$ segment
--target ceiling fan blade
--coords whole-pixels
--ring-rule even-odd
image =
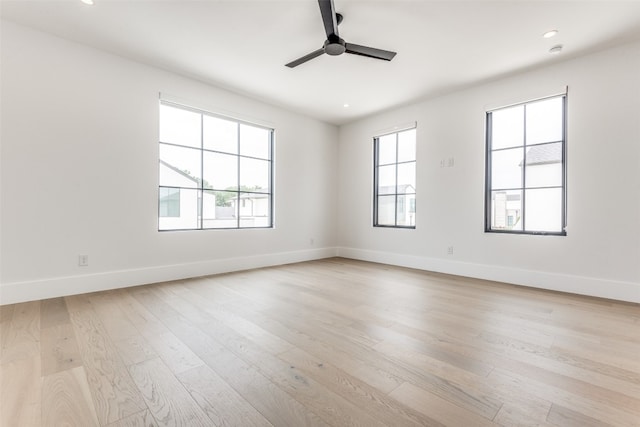
[[[290,68],[293,68],[304,63],[321,55],[324,53],[324,48],[320,48],[320,49],[308,54],[289,63],[285,65]]]
[[[331,40],[332,36],[339,37],[338,30],[338,23],[333,0],[318,0],[319,5],[327,38]]]
[[[346,53],[354,54],[383,60],[390,61],[396,56],[396,52],[388,51],[370,47],[358,45],[350,43],[346,43]]]

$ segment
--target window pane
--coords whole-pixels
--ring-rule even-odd
[[[207,152],[203,152],[204,182],[204,187],[219,190],[238,190],[238,157],[234,155]]]
[[[521,105],[494,111],[491,114],[492,127],[491,142],[491,149],[496,149],[512,147],[523,145],[524,131],[524,106]]]
[[[201,133],[200,129],[201,123],[200,114],[162,104],[160,106],[160,142],[175,144],[201,148]]]
[[[396,134],[392,134],[378,138],[378,164],[381,165],[388,164],[396,162]]]
[[[266,160],[261,160],[246,158],[240,158],[240,186],[242,190],[247,190],[261,192],[269,192],[270,186],[270,175],[269,170],[270,166],[270,162]]]
[[[531,147],[527,150],[526,157],[526,188],[537,187],[562,186],[562,143],[555,143],[553,144],[544,144]]]
[[[491,189],[497,189],[518,188],[522,187],[522,172],[523,150],[520,148],[512,149],[493,152],[491,162]]]
[[[266,159],[270,159],[270,131],[266,129],[242,124],[240,126],[240,153],[241,155]]]
[[[410,163],[405,163],[397,165],[398,177],[397,193],[415,193],[416,180],[415,176],[416,172],[416,165],[415,161]]]
[[[519,190],[514,190],[510,191],[493,191],[491,199],[491,229],[496,230],[522,230],[522,192]]]
[[[394,194],[396,191],[396,164],[386,166],[382,166],[378,168],[378,194]]]
[[[233,192],[217,191],[205,191],[203,193],[203,201],[202,205],[203,213],[203,228],[237,228],[238,225],[236,212],[237,200],[237,193]]]
[[[187,187],[198,188],[201,177],[200,150],[163,144],[160,144],[159,151],[159,183],[162,186]]]
[[[548,142],[563,141],[563,97],[557,97],[532,103],[526,106],[527,129],[526,133],[527,137],[527,145]]]
[[[179,211],[177,216],[159,216],[159,230],[174,230],[195,229],[199,227],[198,220],[198,200],[199,190],[182,188],[184,189],[179,189]],[[159,195],[159,205],[162,206],[163,202],[162,198],[164,194],[168,194],[162,190],[176,190],[174,189],[164,189],[160,188]]]
[[[234,154],[238,154],[238,139],[237,135],[238,129],[238,124],[235,122],[222,119],[206,115],[204,115],[203,123],[204,127],[203,131],[204,147],[206,149]]]
[[[526,190],[525,195],[526,199],[525,222],[526,231],[562,232],[561,220],[562,216],[562,188],[552,188],[550,189],[542,189]]]
[[[378,218],[377,225],[386,225],[395,226],[395,196],[378,196]]]
[[[180,217],[180,189],[176,188],[159,187],[159,217]]]
[[[407,195],[398,195],[396,211],[397,211],[397,226],[415,226],[415,194],[409,194]]]
[[[240,193],[239,211],[241,226],[252,227],[262,227],[269,226],[270,208],[269,209],[270,198],[268,194],[244,193]]]
[[[416,160],[416,129],[412,129],[398,133],[398,162],[411,161]]]

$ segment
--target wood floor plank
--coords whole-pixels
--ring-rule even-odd
[[[259,372],[256,368],[245,362],[200,328],[180,317],[172,318],[168,326],[174,334],[184,342],[205,361],[206,365],[210,368],[250,404],[255,408],[271,423],[275,426],[295,427],[300,426],[319,427],[328,425],[318,416],[281,389]]]
[[[10,322],[6,330],[2,331],[7,335],[1,340],[4,346],[0,350],[0,364],[4,364],[31,358],[40,354],[40,301],[33,301],[17,304],[15,305],[13,311]]]
[[[46,426],[81,426],[85,427],[99,426],[99,424],[83,366],[70,369],[44,376],[42,390],[43,395],[42,408],[42,423]]]
[[[134,380],[155,420],[162,426],[208,427],[213,425],[212,421],[196,403],[169,369],[158,357],[130,366],[129,369]]]
[[[388,372],[395,377],[414,383],[446,399],[453,401],[465,408],[487,414],[495,414],[500,406],[490,402],[483,402],[487,400],[483,396],[475,395],[472,390],[464,390],[457,387],[448,381],[429,372],[410,365],[382,357],[370,348],[363,346],[352,340],[346,340],[339,335],[324,329],[320,329],[306,321],[303,317],[292,316],[286,312],[269,313],[280,322],[295,324],[295,327],[314,339],[346,352],[347,354],[360,360],[362,364],[374,367],[384,372]]]
[[[253,363],[266,377],[301,403],[308,407],[330,424],[337,425],[375,425],[379,423],[360,409],[342,400],[334,393],[319,385],[273,355],[223,323],[213,319],[205,324],[198,325],[203,331],[232,351],[240,358],[249,363]]]
[[[300,370],[332,391],[359,407],[364,408],[376,419],[387,425],[402,426],[441,426],[441,424],[433,419],[417,412],[389,397],[384,393],[327,363],[299,349],[295,348],[277,356]]]
[[[246,400],[254,407],[270,422],[275,426],[282,427],[297,427],[301,426],[310,427],[331,426],[312,410],[284,391],[263,375],[255,368],[244,362],[234,354],[228,351],[221,351],[216,353],[209,353],[203,356],[207,365],[229,384]]]
[[[102,324],[112,340],[115,341],[126,339],[139,334],[134,325],[126,316],[118,303],[118,295],[115,291],[111,293],[106,293],[92,294],[89,299],[94,311],[98,316]]]
[[[188,289],[181,286],[172,286],[181,290],[176,295],[170,298],[167,292],[161,298],[166,302],[178,300],[182,305],[184,311],[191,312],[197,312],[201,313],[194,323],[199,324],[209,322],[212,318],[223,323],[262,347],[266,350],[274,354],[286,351],[294,347],[290,343],[276,335],[270,333],[259,325],[234,312],[234,310],[206,299]]]
[[[501,408],[493,420],[496,423],[502,426],[535,427],[555,427],[546,421],[551,405],[550,401],[546,406],[540,406],[525,404],[515,405],[507,401]]]
[[[89,310],[94,310],[90,300],[94,293],[88,293],[86,294],[82,294],[72,295],[64,297],[65,302],[69,313],[80,311]]]
[[[114,342],[115,345],[125,365],[129,366],[135,364],[154,358],[159,357],[158,353],[153,348],[142,335],[138,334],[128,338]]]
[[[41,345],[42,375],[44,376],[81,366],[82,362],[81,355],[72,325],[70,322],[66,323],[60,323],[54,326],[41,329]]]
[[[80,352],[70,318],[67,306],[64,298],[54,298],[41,301],[40,314],[40,325],[41,367],[43,376],[47,376],[52,374],[81,366],[82,362]]]
[[[336,367],[352,375],[362,381],[386,393],[391,391],[403,383],[403,379],[393,375],[374,365],[366,363],[358,358],[356,354],[346,352],[321,340],[316,339],[313,334],[307,333],[297,329],[298,324],[294,320],[293,324],[286,322],[281,322],[259,312],[252,312],[246,316],[257,319],[263,328],[295,345],[299,348],[326,360],[332,360]],[[233,305],[237,311],[248,313],[245,307]]]
[[[9,335],[9,331],[11,324],[11,322],[16,304],[10,305],[0,305],[0,361],[2,357],[3,350],[6,346],[6,342]]]
[[[30,427],[42,425],[41,416],[42,401],[43,397],[42,391],[41,362],[39,355],[0,365],[0,426]]]
[[[159,425],[156,421],[151,414],[151,413],[148,409],[109,424],[105,427],[159,427]]]
[[[206,413],[216,426],[225,427],[272,427],[274,426],[228,384],[207,366],[200,366],[179,374],[178,378],[198,404]]]
[[[136,287],[129,290],[123,290],[119,293],[118,304],[126,317],[135,327],[139,332],[143,331],[147,334],[160,334],[166,332],[166,328],[162,323],[159,318],[154,315],[132,295],[138,292],[140,287]]]
[[[405,383],[392,392],[390,396],[420,412],[427,416],[432,417],[444,425],[451,426],[475,426],[480,427],[499,426],[490,420],[466,410],[421,388],[415,386],[409,383]]]
[[[170,369],[175,375],[195,367],[201,366],[205,363],[194,353],[169,330],[165,327],[162,333],[157,325],[151,331],[141,327],[137,329],[153,349]],[[159,318],[174,317],[178,315],[178,312],[174,310],[153,292],[139,292],[135,294],[135,298],[144,303],[147,308]]]
[[[382,343],[375,348],[399,364],[409,366],[419,370],[429,371],[433,376],[429,381],[429,385],[426,389],[446,399],[452,400],[461,406],[488,419],[493,419],[505,401],[503,396],[499,399],[493,396],[490,390],[483,386],[484,376],[475,375],[452,364],[431,357],[415,351],[409,348],[403,348],[391,343]],[[458,396],[459,394],[450,390],[464,390],[465,397]]]
[[[301,403],[309,408],[332,425],[379,425],[378,421],[372,418],[361,409],[345,401],[331,391],[320,385],[292,366],[284,362],[248,339],[222,323],[215,320],[211,320],[205,324],[198,325],[204,332],[225,346],[246,362],[251,363],[270,380]]]
[[[64,298],[60,297],[61,298],[55,298],[43,300],[41,302],[41,328],[46,328],[56,326],[63,324],[68,324],[70,320],[67,307]]]
[[[91,310],[86,310],[71,312],[70,316],[78,342],[98,418],[101,425],[105,425],[141,411],[146,408],[144,401],[142,397],[131,378],[114,345],[111,341],[105,329],[100,322],[98,316]]]
[[[587,416],[556,404],[553,404],[548,415],[547,419],[552,425],[560,427],[610,427],[613,425]]]
[[[544,383],[537,378],[497,368],[489,376],[488,381],[496,380],[502,384],[510,384],[513,389],[526,391],[526,393],[544,399],[580,414],[604,422],[609,422],[619,427],[637,427],[640,419],[640,407],[618,408],[599,401],[575,394],[558,387]]]

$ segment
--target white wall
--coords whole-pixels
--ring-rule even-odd
[[[323,257],[336,254],[337,127],[173,74],[3,21],[1,32],[1,234],[0,302],[6,303],[254,267]],[[276,129],[275,174],[275,229],[158,232],[157,204],[158,166],[158,95],[160,91],[212,111],[271,126]],[[89,267],[77,267],[79,254],[89,255]]]
[[[551,57],[548,67],[479,86],[443,97],[400,108],[341,127],[339,135],[339,254],[350,257],[533,286],[640,302],[640,43],[635,43],[555,65]],[[568,85],[568,233],[567,237],[493,234],[484,232],[484,122],[487,109],[561,92]],[[372,227],[372,137],[396,126],[417,121],[417,229],[409,230]],[[454,158],[454,166],[441,168],[440,160]],[[448,246],[454,246],[454,255],[447,255]]]

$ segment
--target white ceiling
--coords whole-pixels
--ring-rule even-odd
[[[640,1],[465,1],[335,0],[336,10],[345,16],[339,30],[342,38],[349,42],[399,52],[391,62],[346,54],[336,57],[324,55],[291,70],[283,65],[321,47],[326,40],[317,0],[208,0],[94,0],[96,5],[88,6],[77,0],[49,1],[1,0],[2,18],[188,76],[338,125],[383,110],[513,73],[563,60],[640,38]],[[549,55],[548,50],[557,43],[565,46],[561,55]],[[545,40],[541,35],[549,29],[559,29],[559,35]]]

